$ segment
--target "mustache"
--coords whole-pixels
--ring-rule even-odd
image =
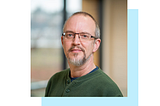
[[[67,51],[70,52],[71,52],[72,49],[77,48],[83,51],[84,53],[85,51],[85,50],[79,46],[73,46]]]

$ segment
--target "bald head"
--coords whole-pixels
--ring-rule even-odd
[[[63,31],[64,33],[67,27],[68,29],[68,25],[74,27],[78,26],[79,24],[79,28],[84,26],[82,24],[82,23],[88,25],[88,29],[89,27],[92,31],[93,30],[95,37],[101,38],[100,37],[100,30],[98,25],[96,21],[93,17],[93,16],[88,13],[84,12],[77,12],[73,14],[65,23],[63,27]],[[77,24],[73,24],[76,20],[77,22]],[[94,26],[94,30],[93,28]]]

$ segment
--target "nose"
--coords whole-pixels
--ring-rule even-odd
[[[79,45],[80,43],[80,39],[79,34],[75,34],[73,41],[74,46],[75,45]]]

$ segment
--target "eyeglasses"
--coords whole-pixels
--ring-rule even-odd
[[[82,41],[86,41],[91,39],[92,38],[97,39],[99,38],[95,37],[88,33],[84,32],[78,33],[70,32],[66,32],[61,34],[63,35],[61,36],[65,36],[65,38],[67,38],[69,40],[73,40],[74,39],[76,34],[78,34],[79,39]]]

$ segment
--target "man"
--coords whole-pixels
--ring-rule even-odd
[[[100,45],[101,40],[100,39],[100,33],[98,25],[93,17],[89,14],[85,12],[77,12],[72,15],[66,22],[63,29],[63,33],[61,39],[61,40],[65,55],[66,55],[68,62],[70,68],[57,73],[51,77],[51,78],[48,83],[45,94],[46,97],[57,97],[55,96],[61,97],[59,96],[68,97],[122,97],[122,94],[118,87],[101,69],[94,64],[93,60],[93,56],[94,52],[96,52]]]

